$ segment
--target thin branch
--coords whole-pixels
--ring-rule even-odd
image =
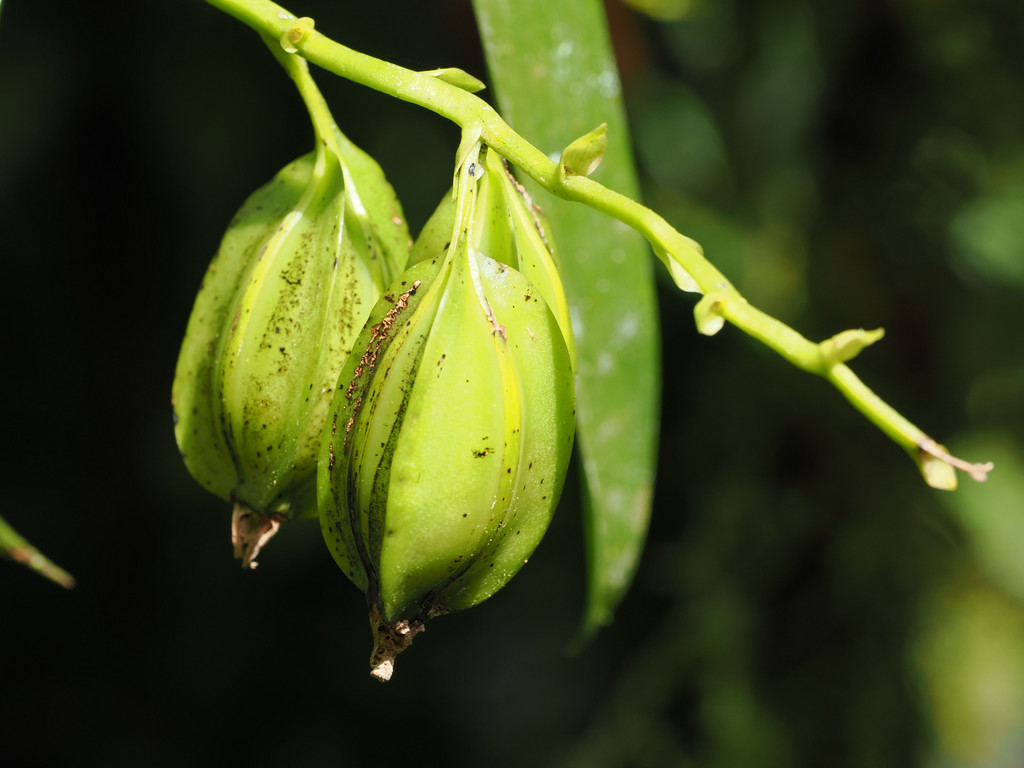
[[[237,18],[266,38],[280,41],[281,48],[344,78],[432,111],[463,127],[478,126],[482,140],[552,194],[571,201],[580,202],[621,221],[642,234],[669,269],[679,288],[705,294],[694,310],[699,331],[711,335],[727,321],[758,340],[796,366],[829,380],[855,407],[912,456],[930,486],[946,489],[956,488],[956,468],[978,481],[983,481],[993,465],[969,463],[956,458],[874,394],[844,363],[882,334],[878,332],[847,331],[821,343],[813,343],[782,322],[751,306],[730,282],[704,256],[700,245],[683,235],[651,209],[555,162],[509,127],[486,102],[448,81],[461,82],[450,70],[416,72],[350,49],[316,31],[312,19],[300,18],[269,0],[207,0],[210,4]]]

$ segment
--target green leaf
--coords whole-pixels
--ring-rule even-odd
[[[547,214],[557,246],[579,354],[577,385],[578,442],[583,477],[588,596],[582,628],[584,638],[609,621],[632,580],[647,533],[655,466],[660,390],[660,351],[651,254],[644,240],[624,225],[589,208],[545,195],[528,180],[523,180]],[[615,62],[600,0],[473,0],[500,113],[517,131],[553,158],[596,124],[607,123],[608,150],[593,177],[608,187],[635,198],[639,191]]]

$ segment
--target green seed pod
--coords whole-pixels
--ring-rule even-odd
[[[504,161],[495,151],[488,149],[480,154],[482,170],[479,180],[474,207],[474,221],[471,229],[472,247],[496,261],[510,266],[523,274],[539,291],[558,322],[575,368],[576,352],[568,305],[558,270],[557,253],[547,220],[539,207],[534,204],[523,186],[517,182]],[[440,203],[414,245],[409,259],[413,263],[433,257],[445,250],[450,240],[456,213],[456,203],[453,194],[448,194]]]
[[[445,251],[408,269],[373,310],[336,389],[323,437],[318,483],[322,530],[339,567],[367,594],[376,646],[371,661],[374,676],[389,679],[395,656],[430,617],[471,607],[497,592],[520,569],[540,542],[557,505],[571,451],[574,432],[573,368],[562,331],[539,289],[520,272],[481,253],[473,244],[487,240],[476,228],[511,225],[473,216],[482,165],[478,145],[461,164],[454,232]]]
[[[255,567],[254,556],[285,519],[316,516],[316,467],[320,437],[337,380],[368,313],[387,285],[406,266],[409,239],[397,199],[376,163],[342,136],[324,108],[315,117],[317,150],[291,163],[248,199],[233,220],[199,290],[180,353],[172,391],[176,439],[188,470],[205,488],[234,504],[232,534],[236,553],[245,566]]]

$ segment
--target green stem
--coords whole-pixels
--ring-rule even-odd
[[[12,528],[4,519],[0,516],[0,555],[20,563],[36,571],[46,578],[68,589],[75,587],[75,581],[73,577],[48,559]]]
[[[311,118],[317,138],[331,146],[337,151],[336,125],[325,99],[310,75],[306,60],[284,51],[279,41],[264,36],[263,40],[296,86]]]
[[[640,232],[670,269],[680,286],[706,294],[695,310],[700,331],[714,334],[725,320],[762,342],[796,366],[829,380],[855,407],[914,458],[930,486],[949,489],[956,488],[954,468],[965,471],[976,480],[984,480],[992,465],[970,464],[951,456],[933,440],[882,401],[844,364],[855,352],[839,359],[825,349],[831,340],[815,345],[783,323],[750,306],[732,284],[704,257],[699,245],[676,230],[655,211],[588,178],[569,173],[510,128],[490,106],[472,94],[432,74],[416,72],[352,50],[314,31],[312,19],[301,19],[269,0],[206,0],[210,4],[238,19],[268,39],[333,73],[396,98],[424,107],[458,124],[464,130],[477,124],[483,141],[556,196],[585,204],[617,219]]]

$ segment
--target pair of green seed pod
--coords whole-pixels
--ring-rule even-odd
[[[233,220],[199,292],[179,358],[173,389],[176,437],[187,467],[200,484],[234,504],[232,533],[237,554],[247,566],[284,520],[319,515],[327,545],[344,572],[366,593],[377,643],[371,662],[375,676],[389,678],[395,656],[431,616],[470,607],[496,592],[516,573],[538,544],[555,510],[567,467],[574,433],[573,346],[568,312],[550,239],[540,216],[495,153],[470,136],[460,150],[455,186],[411,248],[398,201],[376,163],[342,136],[320,100],[310,110],[317,128],[317,150],[289,165],[248,200]],[[308,103],[320,98],[303,67],[296,79]]]

